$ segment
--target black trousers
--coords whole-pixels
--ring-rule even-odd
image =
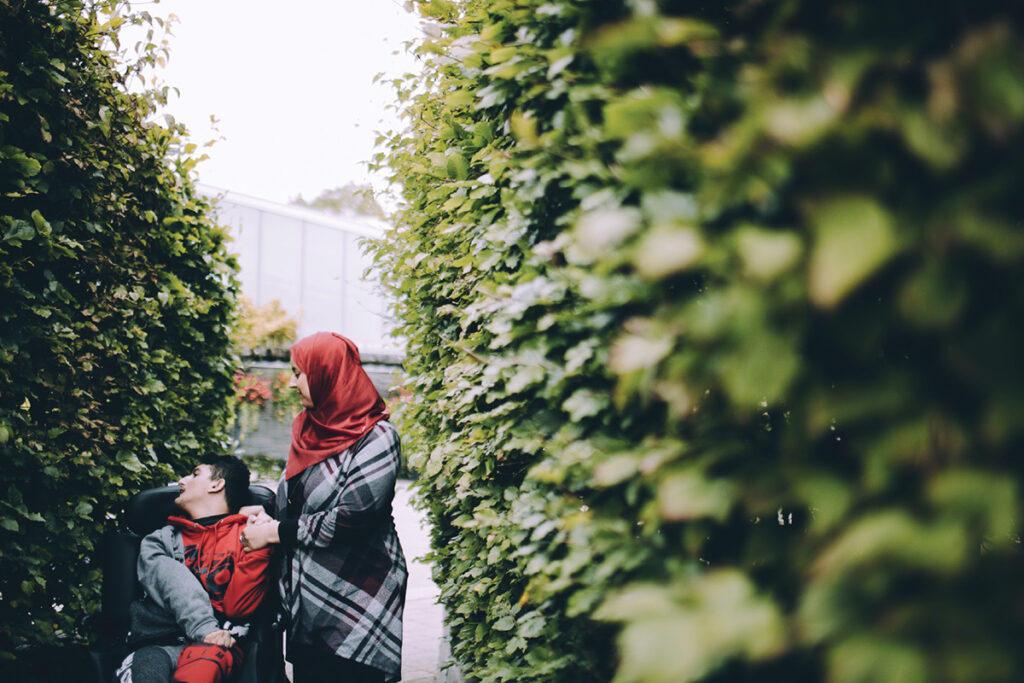
[[[293,669],[292,683],[384,683],[385,676],[383,671],[355,661],[349,660],[310,646],[290,643],[288,647],[288,660],[292,663]]]

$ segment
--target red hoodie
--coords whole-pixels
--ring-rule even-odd
[[[247,553],[242,548],[239,538],[247,523],[247,517],[233,513],[206,527],[188,519],[172,516],[166,522],[180,529],[184,548],[185,564],[198,579],[208,594],[215,612],[230,620],[244,620],[254,612],[261,602],[267,590],[269,577],[268,567],[272,548],[268,547]]]

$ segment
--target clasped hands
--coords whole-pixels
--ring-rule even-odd
[[[278,521],[269,516],[261,506],[254,505],[242,507],[238,512],[248,517],[247,525],[240,535],[239,539],[245,552],[255,551],[273,543],[279,542],[278,531]]]

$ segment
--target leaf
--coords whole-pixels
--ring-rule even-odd
[[[953,469],[940,474],[931,481],[928,490],[928,497],[935,508],[943,513],[967,517],[979,524],[981,532],[985,535],[987,544],[994,547],[1007,547],[1016,543],[1017,523],[1017,512],[1020,502],[1017,487],[1013,480],[999,474],[965,469]]]
[[[691,194],[663,190],[645,193],[641,201],[642,210],[652,223],[684,224],[697,222],[699,215],[699,210],[696,198]]]
[[[957,274],[939,263],[929,262],[918,269],[908,278],[899,294],[899,307],[903,316],[914,325],[923,329],[942,329],[954,323],[963,311],[968,299],[967,286]]]
[[[7,157],[7,163],[12,166],[22,177],[30,178],[38,175],[42,168],[40,162],[22,153]]]
[[[769,599],[757,595],[748,579],[735,570],[719,570],[696,576],[692,581],[678,582],[667,588],[644,585],[631,586],[609,597],[597,612],[596,619],[623,621],[625,626],[619,639],[621,663],[616,678],[633,683],[684,683],[700,679],[730,657],[740,656],[765,660],[784,648],[783,622],[778,610]]]
[[[502,47],[494,49],[490,54],[490,62],[496,64],[509,60],[519,52],[519,48],[512,46],[507,47]]]
[[[838,683],[872,683],[876,681],[899,681],[903,683],[924,683],[933,679],[929,671],[927,660],[918,649],[888,638],[883,639],[869,636],[856,636],[838,644],[830,654],[828,660],[829,680]]]
[[[552,79],[556,76],[564,71],[575,59],[575,55],[571,54],[567,54],[557,59],[550,64],[547,73],[548,80]]]
[[[32,225],[25,221],[15,219],[5,235],[5,241],[9,241],[17,245],[22,241],[26,241],[30,240],[35,236],[36,232]]]
[[[50,224],[49,224],[38,210],[33,210],[31,213],[31,217],[35,226],[36,232],[41,235],[46,236],[50,235],[52,229]]]
[[[598,463],[594,468],[592,481],[595,486],[612,486],[627,480],[636,475],[639,467],[638,459],[633,455],[618,455]]]
[[[446,173],[449,178],[460,180],[464,180],[468,177],[469,165],[465,157],[459,154],[455,154],[448,157],[446,161]]]
[[[764,125],[767,132],[779,140],[797,147],[804,147],[814,142],[828,130],[831,125],[837,121],[840,112],[830,104],[827,98],[822,95],[815,95],[804,98],[788,98],[768,105],[763,112]]]
[[[143,471],[143,465],[139,460],[137,456],[133,454],[128,455],[120,458],[119,461],[120,466],[126,470],[133,473],[138,473]]]
[[[547,621],[541,613],[537,612],[532,612],[520,618],[520,624],[517,630],[517,634],[523,638],[534,638],[541,635],[547,625]]]
[[[609,401],[608,397],[587,389],[580,389],[572,394],[562,405],[562,409],[569,413],[570,420],[574,422],[599,414],[605,408],[609,405]]]
[[[672,340],[667,337],[653,339],[643,335],[625,334],[614,342],[609,352],[609,369],[616,374],[625,374],[652,367],[659,363],[672,349]]]
[[[456,90],[445,97],[445,105],[453,109],[471,105],[475,99],[473,93],[465,90]]]
[[[506,389],[509,394],[519,393],[530,386],[542,381],[545,377],[545,373],[542,368],[535,366],[524,366],[519,368],[506,384]]]
[[[805,503],[811,515],[811,533],[824,533],[830,530],[843,519],[849,509],[854,497],[851,487],[838,478],[825,476],[816,476],[808,472],[796,485],[800,497]]]
[[[657,280],[683,271],[698,261],[705,251],[704,241],[697,229],[686,226],[677,226],[659,225],[644,235],[635,249],[632,260],[637,273],[648,280]]]
[[[633,208],[624,208],[601,209],[584,214],[577,223],[573,232],[574,239],[573,252],[584,264],[604,255],[607,251],[617,246],[638,230],[641,224],[641,213]]]
[[[966,559],[967,541],[963,528],[954,523],[942,522],[928,524],[916,521],[906,512],[896,509],[874,511],[862,517],[853,524],[819,556],[811,569],[817,576],[829,576],[878,562],[891,566],[895,564],[929,570],[939,574],[947,574],[958,569]]]
[[[509,615],[505,615],[496,620],[493,625],[494,630],[504,632],[510,631],[514,629],[516,625],[515,618]]]
[[[725,357],[722,363],[721,374],[725,390],[736,407],[749,409],[762,403],[774,404],[784,399],[788,391],[801,369],[801,360],[793,346],[784,339],[768,330],[752,328],[744,338],[744,345]]]
[[[752,226],[745,226],[736,233],[736,243],[744,274],[748,277],[763,282],[770,282],[786,271],[795,266],[803,250],[803,246],[798,236],[792,232],[768,230]]]
[[[903,135],[909,149],[937,169],[948,169],[958,162],[967,148],[967,142],[961,131],[938,125],[921,110],[914,108],[903,113],[900,120]]]
[[[710,481],[697,472],[682,472],[666,476],[659,484],[657,494],[658,508],[661,518],[673,522],[709,517],[721,521],[727,516],[732,506],[734,497],[732,484],[724,480]]]
[[[898,247],[890,214],[873,199],[867,197],[845,196],[818,201],[807,205],[806,209],[815,238],[810,257],[808,277],[808,288],[812,303],[821,308],[833,308],[866,279],[885,264],[897,251]]]

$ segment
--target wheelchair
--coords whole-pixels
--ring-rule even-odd
[[[125,643],[129,622],[129,604],[142,594],[137,578],[136,566],[142,538],[165,524],[167,517],[175,512],[173,501],[181,491],[177,485],[141,490],[129,500],[120,523],[122,528],[106,533],[101,541],[99,558],[103,571],[100,614],[90,620],[89,628],[94,632],[97,644],[88,650],[92,671],[91,679],[97,683],[112,683],[117,667],[129,651]],[[271,576],[272,586],[252,621],[252,627],[245,643],[245,655],[241,667],[232,673],[230,683],[287,683],[284,667],[281,630],[276,622],[278,599],[275,577]],[[250,495],[252,504],[264,504],[273,494],[269,488],[259,485],[250,485]]]

